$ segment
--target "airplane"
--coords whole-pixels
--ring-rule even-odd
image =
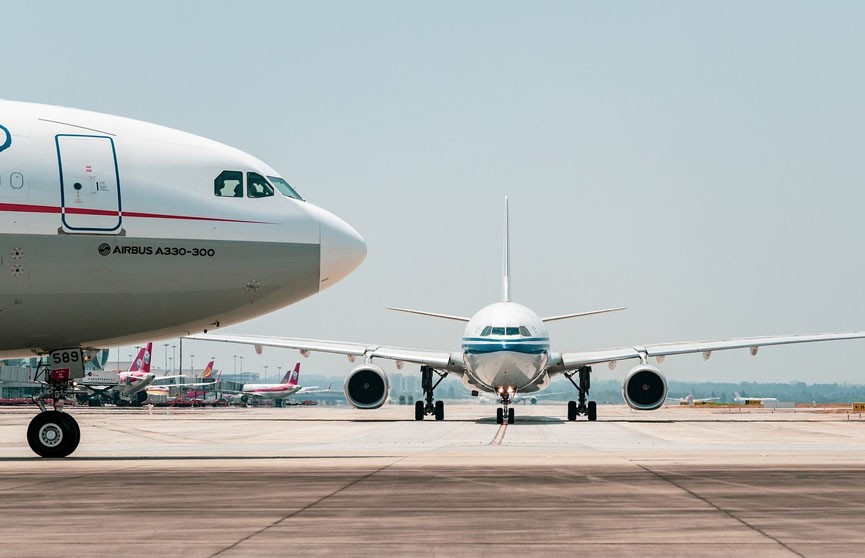
[[[156,377],[151,371],[152,342],[148,342],[146,346],[142,347],[127,370],[118,374],[114,383],[104,376],[97,376],[78,383],[79,387],[85,389],[98,396],[100,400],[106,397],[118,405],[140,405],[147,398],[146,388],[153,382]],[[87,400],[91,398],[83,398]]]
[[[742,397],[738,392],[734,392],[734,397],[733,402],[737,404],[750,405],[761,405],[767,402],[778,402],[777,398],[771,397]]]
[[[666,402],[680,405],[684,405],[693,406],[697,404],[702,404],[707,403],[712,401],[716,401],[720,399],[719,397],[701,398],[694,398],[693,394],[689,394],[689,395],[683,398],[667,397]]]
[[[221,376],[221,370],[217,372],[215,378],[212,379],[215,361],[211,360],[204,368],[200,377],[205,381],[197,382],[179,382],[173,381],[179,378],[183,378],[183,375],[166,375],[156,378],[152,384],[148,387],[147,392],[151,394],[168,396],[172,391],[178,393],[186,389],[194,388],[192,392],[187,393],[187,398],[194,398],[209,391],[213,391],[219,384]],[[167,383],[170,379],[173,383]],[[193,392],[193,396],[188,394]]]
[[[624,378],[622,386],[623,399],[633,409],[646,411],[658,409],[666,400],[667,384],[663,373],[648,361],[654,356],[660,364],[666,356],[701,352],[706,360],[714,350],[749,349],[752,356],[763,346],[863,338],[865,332],[833,333],[760,337],[654,344],[637,344],[625,347],[562,353],[552,351],[547,324],[558,320],[614,312],[625,308],[613,308],[560,315],[542,318],[527,307],[511,301],[508,201],[505,197],[502,300],[482,308],[472,318],[403,308],[389,308],[393,310],[457,321],[466,323],[460,351],[449,351],[406,348],[375,344],[264,336],[206,333],[187,336],[191,339],[251,344],[260,352],[264,346],[298,349],[304,357],[314,351],[347,355],[351,363],[360,356],[364,361],[351,370],[346,378],[344,388],[347,401],[359,410],[380,408],[389,399],[389,382],[384,371],[371,361],[378,358],[396,361],[398,369],[406,362],[419,364],[424,401],[416,401],[415,420],[422,420],[427,415],[434,415],[436,420],[444,420],[444,402],[434,400],[434,390],[447,375],[453,374],[460,377],[465,387],[474,393],[483,392],[496,394],[501,404],[496,413],[496,423],[513,423],[516,417],[511,404],[515,394],[530,394],[546,388],[554,376],[563,375],[575,386],[578,398],[567,403],[567,419],[572,422],[579,416],[586,416],[591,422],[597,419],[596,402],[588,400],[592,365],[607,364],[612,370],[620,360],[639,360]]]
[[[301,363],[297,362],[293,370],[287,371],[280,383],[274,384],[245,384],[240,391],[223,390],[223,392],[233,396],[238,396],[234,399],[244,404],[254,399],[273,400],[280,404],[285,399],[292,395],[302,393],[303,389],[298,383]]]
[[[36,398],[41,411],[28,425],[27,439],[32,451],[44,457],[65,457],[73,452],[81,439],[76,420],[62,411],[75,383],[84,376],[83,364],[101,348],[177,336],[234,323],[269,313],[324,290],[352,272],[366,256],[366,244],[359,233],[337,216],[303,199],[275,169],[245,152],[208,139],[157,125],[101,113],[0,99],[0,313],[0,359],[45,355],[39,375],[45,378],[46,390]]]

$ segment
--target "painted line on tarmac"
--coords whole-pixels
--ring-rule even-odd
[[[495,436],[489,445],[501,445],[507,429],[508,424],[503,422],[500,426]]]

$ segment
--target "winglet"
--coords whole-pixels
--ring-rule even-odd
[[[510,302],[511,293],[510,288],[510,262],[509,231],[509,222],[508,197],[505,195],[504,227],[503,264],[502,300],[502,302]]]

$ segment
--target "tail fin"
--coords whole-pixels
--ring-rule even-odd
[[[205,367],[202,374],[202,378],[210,378],[213,372],[213,368],[214,362],[212,359]]]
[[[130,365],[128,372],[139,372],[150,373],[150,368],[151,358],[152,342],[149,342],[145,347],[141,347],[134,361]]]
[[[293,370],[288,371],[282,380],[282,383],[294,386],[298,384],[300,368],[300,362],[297,362]]]
[[[509,221],[508,198],[506,195],[505,199],[504,226],[503,265],[502,299],[503,302],[510,302],[511,295],[510,284],[510,258],[509,235]]]

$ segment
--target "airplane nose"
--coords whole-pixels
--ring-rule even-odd
[[[363,238],[354,228],[338,217],[322,209],[320,216],[320,276],[319,291],[322,291],[344,278],[358,267],[365,258],[367,251],[366,243]]]

